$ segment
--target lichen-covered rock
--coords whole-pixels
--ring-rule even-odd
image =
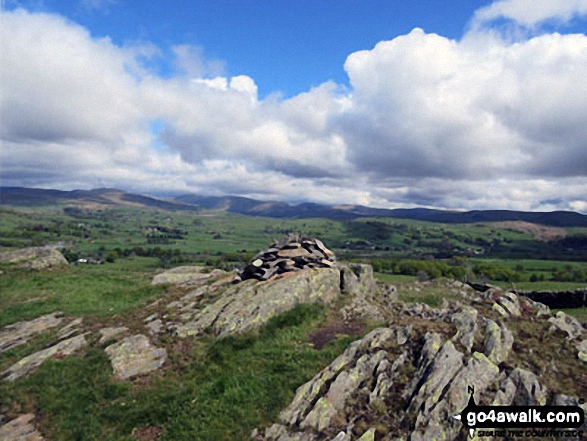
[[[151,372],[161,367],[164,363],[167,357],[167,353],[165,348],[157,348],[151,345],[151,344],[146,336],[139,334],[124,339],[106,348],[105,352],[109,355],[116,379],[125,380],[133,377]]]
[[[359,441],[375,441],[375,434],[376,432],[374,428],[371,428],[362,435],[359,439]]]
[[[326,394],[317,401],[314,407],[300,424],[301,429],[312,428],[318,431],[322,431],[330,426],[332,421],[344,408],[348,399],[354,394],[362,383],[372,376],[379,364],[385,360],[386,351],[379,351],[374,354],[365,354],[358,359],[355,365],[350,370],[339,373],[330,385]]]
[[[73,320],[57,332],[57,337],[60,339],[64,339],[69,337],[77,333],[82,332],[82,328],[80,326],[84,320],[82,318],[78,318]]]
[[[533,300],[528,297],[522,297],[522,301],[530,308],[534,311],[535,311],[537,317],[547,316],[551,316],[551,312],[549,307],[546,305],[542,303]]]
[[[373,274],[373,270],[371,265],[355,263],[350,263],[348,264],[338,264],[341,276],[341,287],[343,293],[365,298],[370,298],[376,293],[376,283]]]
[[[505,317],[517,317],[521,316],[520,306],[518,298],[515,294],[510,292],[507,292],[502,295],[496,300],[495,308],[499,313]]]
[[[580,342],[577,346],[578,352],[578,358],[583,361],[587,363],[587,339],[585,339]]]
[[[2,374],[7,375],[6,380],[13,381],[23,376],[31,373],[47,359],[53,357],[57,357],[61,358],[70,355],[81,348],[86,345],[85,334],[83,334],[60,342],[46,349],[37,352],[24,358],[10,367],[10,368]]]
[[[100,337],[99,343],[105,343],[105,342],[118,336],[128,330],[128,328],[123,326],[121,327],[109,327],[100,329],[99,332],[101,335],[101,339]]]
[[[50,247],[31,247],[9,252],[0,253],[0,263],[20,263],[19,267],[39,270],[48,268],[68,265],[68,261],[64,257],[56,248]]]
[[[220,276],[226,274],[224,271],[217,269],[209,273],[203,272],[206,267],[198,266],[181,266],[169,270],[155,276],[152,281],[151,285],[163,285],[167,284],[188,286],[202,284],[209,280]]]
[[[581,337],[584,334],[585,330],[579,321],[575,318],[560,311],[556,313],[555,317],[551,317],[548,321],[554,325],[551,328],[552,331],[558,329],[568,334],[568,339],[571,340]]]
[[[539,405],[545,405],[547,398],[547,392],[541,385],[536,375],[529,371],[519,368],[515,368],[510,374],[502,383],[499,391],[498,391],[494,400],[494,404],[503,405],[514,405],[518,406]]]
[[[331,302],[340,295],[339,280],[339,272],[335,269],[324,268],[303,270],[297,272],[284,274],[279,277],[263,282],[248,280],[238,284],[232,285],[213,302],[197,313],[192,321],[177,326],[174,331],[179,337],[203,334],[207,329],[217,336],[222,337],[235,333],[240,333],[256,329],[267,322],[271,318],[290,309],[297,304],[304,303]]]
[[[410,433],[410,440],[419,440],[424,441],[440,439],[455,439],[461,428],[460,424],[451,417],[466,407],[469,397],[468,386],[473,387],[476,391],[478,399],[479,392],[486,389],[498,375],[500,369],[482,354],[475,352],[465,366],[451,378],[448,388],[442,391],[442,395],[436,397],[436,401],[431,403],[432,407],[427,407],[418,413],[414,430]]]
[[[453,339],[460,342],[470,354],[474,341],[474,337],[477,330],[477,319],[478,311],[474,308],[468,306],[465,307],[459,312],[453,315],[452,321],[457,327],[457,333]]]
[[[363,319],[377,321],[383,321],[384,317],[379,309],[374,305],[361,297],[356,297],[352,299],[351,303],[341,308],[340,313],[345,321],[351,321]]]
[[[498,364],[506,360],[512,347],[514,342],[514,338],[510,330],[501,321],[497,323],[489,319],[485,319],[485,334],[484,353],[493,363]]]
[[[60,312],[45,315],[29,321],[24,321],[9,325],[0,330],[0,353],[7,350],[25,343],[32,337],[58,325],[62,322],[63,318],[59,317],[62,313]]]
[[[35,414],[24,414],[0,427],[0,441],[43,441],[44,439],[42,435],[38,432],[32,423],[35,417]]]
[[[302,386],[296,391],[296,395],[292,402],[285,410],[281,412],[279,418],[282,423],[295,426],[306,420],[307,416],[313,409],[315,404],[329,389],[330,384],[334,382],[342,372],[351,370],[356,367],[359,359],[358,355],[367,351],[370,353],[379,353],[379,350],[394,339],[395,335],[392,329],[382,328],[378,328],[370,333],[362,339],[354,342],[338,357],[326,368],[307,383]],[[345,384],[348,387],[348,374],[339,380],[339,385]],[[362,366],[370,362],[366,359],[363,359]],[[339,389],[332,393],[338,393]],[[378,362],[383,362],[382,358]],[[357,376],[360,370],[357,370]],[[382,355],[376,356],[381,358]],[[311,425],[309,421],[307,424]]]

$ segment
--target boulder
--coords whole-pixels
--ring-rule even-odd
[[[0,263],[19,263],[18,267],[38,270],[68,265],[68,261],[64,257],[55,247],[30,247],[28,248],[8,252],[0,253]]]
[[[166,349],[153,347],[145,335],[138,334],[124,339],[117,343],[108,346],[105,351],[110,358],[115,377],[120,380],[125,380],[133,377],[151,372],[161,367],[164,363],[167,357]]]

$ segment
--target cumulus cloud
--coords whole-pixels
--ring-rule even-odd
[[[577,16],[583,16],[587,14],[587,0],[498,0],[485,7],[478,9],[474,15],[474,22],[480,24],[503,18],[512,20],[527,27],[532,27],[546,21],[556,21],[565,23]]]
[[[357,52],[349,56],[345,64],[353,89],[352,108],[340,118],[340,129],[348,143],[350,160],[363,170],[377,173],[377,178],[404,176],[431,177],[474,180],[508,175],[520,178],[527,176],[585,176],[587,168],[584,152],[586,145],[587,84],[580,79],[587,66],[587,38],[583,35],[545,35],[523,42],[510,44],[490,34],[470,35],[459,42],[416,29],[409,34],[377,45],[373,50]]]
[[[387,207],[429,206],[445,208],[570,209],[586,211],[587,175],[587,84],[582,80],[587,67],[587,36],[546,34],[515,42],[506,41],[488,30],[473,29],[458,41],[418,29],[349,56],[344,66],[350,81],[350,89],[328,82],[286,100],[274,96],[259,101],[255,80],[245,75],[227,76],[223,64],[205,58],[201,49],[191,46],[172,47],[178,74],[164,79],[141,66],[141,60],[163,52],[149,45],[138,48],[119,47],[106,38],[93,38],[85,28],[53,14],[35,14],[19,10],[1,13],[4,37],[0,73],[3,86],[0,159],[2,184],[63,188],[120,187],[133,191],[197,192],[209,194],[239,194],[263,199],[358,204]],[[505,5],[524,2],[494,2],[492,13],[480,11],[475,17],[489,21],[497,14],[520,21]]]

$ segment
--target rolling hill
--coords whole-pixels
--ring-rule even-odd
[[[174,211],[196,211],[200,209],[216,210],[243,215],[293,219],[316,218],[325,218],[335,220],[346,220],[364,217],[386,217],[444,223],[470,223],[516,221],[558,227],[587,227],[587,215],[569,211],[533,212],[502,210],[451,211],[424,208],[402,209],[388,209],[374,208],[357,205],[340,205],[334,206],[312,203],[304,203],[293,205],[283,202],[263,201],[237,196],[205,196],[194,194],[181,195],[172,200],[164,200],[148,196],[130,193],[115,189],[105,189],[64,191],[48,189],[35,189],[20,187],[0,187],[0,205],[42,207],[60,205],[74,205],[89,208],[112,208],[120,206],[146,207]]]

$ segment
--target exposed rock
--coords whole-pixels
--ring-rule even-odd
[[[24,414],[0,427],[0,441],[43,441],[44,439],[41,434],[37,431],[32,423],[35,417],[35,414]]]
[[[340,310],[342,316],[345,321],[353,321],[359,319],[366,319],[376,321],[383,321],[384,317],[378,308],[364,298],[356,297],[347,305]]]
[[[28,268],[38,270],[55,267],[68,265],[68,261],[64,257],[55,247],[30,247],[14,251],[1,253],[0,254],[0,263],[20,263],[19,268]]]
[[[4,327],[0,332],[0,353],[7,350],[25,343],[34,336],[60,324],[64,318],[58,317],[63,313],[59,312],[50,314],[46,315],[37,318],[33,320],[20,322]]]
[[[24,358],[9,368],[3,375],[8,375],[6,380],[13,381],[23,376],[31,373],[46,360],[51,357],[55,357],[62,358],[70,355],[81,348],[86,344],[85,335],[87,334],[83,334],[60,342],[46,349],[37,352]]]
[[[341,431],[336,437],[331,439],[331,441],[351,441],[351,436],[347,434],[343,431]]]
[[[456,350],[452,342],[446,341],[442,346],[435,354],[433,358],[431,356],[437,345],[429,346],[430,352],[426,354],[425,360],[432,358],[430,362],[426,364],[422,363],[418,372],[414,380],[415,386],[409,409],[423,415],[427,415],[436,405],[440,399],[442,392],[456,374],[463,366],[463,354]]]
[[[161,319],[157,319],[150,322],[149,322],[145,325],[148,329],[150,334],[152,335],[156,335],[164,331],[164,325]]]
[[[553,324],[551,331],[558,329],[567,333],[568,335],[568,339],[571,340],[581,337],[585,331],[583,327],[579,321],[575,318],[566,314],[561,311],[556,313],[555,317],[551,317],[548,321]]]
[[[67,325],[61,329],[59,331],[57,335],[59,339],[62,339],[67,338],[77,333],[82,332],[82,329],[78,326],[80,326],[83,320],[82,318],[78,318],[73,320]]]
[[[334,266],[335,258],[334,253],[327,249],[320,240],[313,238],[307,238],[297,234],[292,234],[285,241],[274,243],[266,250],[261,252],[253,259],[252,263],[248,265],[240,272],[239,276],[240,280],[256,279],[259,280],[268,280],[274,276],[288,272],[297,271],[310,268],[330,268]]]
[[[550,308],[546,305],[537,301],[535,301],[528,297],[521,297],[520,299],[524,301],[528,306],[536,312],[536,316],[538,317],[547,316],[551,316],[551,313]]]
[[[348,348],[327,367],[307,383],[297,389],[295,397],[290,405],[284,410],[280,414],[279,418],[282,423],[292,426],[296,426],[306,419],[308,414],[314,409],[315,405],[328,389],[328,387],[340,373],[350,368],[355,367],[358,359],[358,354],[368,349],[372,350],[376,350],[382,347],[394,334],[392,330],[384,328],[379,328],[370,333],[362,339],[350,344]]]
[[[372,428],[365,432],[359,439],[359,441],[375,441],[375,434],[376,432],[374,428]]]
[[[498,364],[506,360],[512,347],[514,340],[512,333],[502,322],[497,323],[489,319],[485,319],[485,334],[484,353],[493,363]]]
[[[498,392],[494,400],[494,405],[514,405],[518,406],[539,405],[546,405],[547,393],[539,382],[537,377],[532,372],[519,368],[515,368],[510,374],[502,383]]]
[[[216,269],[209,273],[203,272],[206,267],[198,266],[180,266],[164,272],[155,276],[152,281],[152,285],[160,285],[169,284],[185,286],[203,284],[209,280],[220,276],[227,273],[221,270]]]
[[[472,387],[477,391],[485,390],[497,376],[499,372],[498,367],[482,354],[477,352],[471,356],[466,366],[450,379],[447,390],[436,390],[428,391],[428,397],[434,401],[425,400],[426,407],[418,412],[414,431],[410,434],[410,439],[424,441],[440,439],[455,439],[461,428],[460,424],[451,417],[465,408],[469,398],[468,386]],[[441,376],[446,379],[446,374]]]
[[[379,351],[373,355],[365,354],[358,359],[355,365],[348,371],[342,371],[335,379],[330,386],[327,393],[317,401],[314,407],[308,414],[300,424],[301,429],[312,428],[318,431],[321,431],[331,426],[331,422],[344,408],[347,401],[357,390],[363,381],[367,380],[373,373],[377,367],[385,358],[386,351]]]
[[[338,269],[310,269],[284,275],[278,278],[263,282],[249,280],[236,285],[232,285],[212,303],[196,313],[194,320],[176,327],[175,332],[178,336],[183,337],[201,334],[208,329],[217,336],[221,337],[234,333],[240,333],[256,329],[273,317],[290,309],[297,304],[302,303],[330,302],[340,295]]]
[[[145,335],[138,334],[124,339],[121,341],[107,347],[104,351],[109,355],[113,368],[115,377],[120,380],[124,380],[154,371],[163,365],[167,357],[166,349],[153,347]]]
[[[128,330],[128,328],[126,327],[108,327],[99,330],[101,337],[99,341],[99,343],[104,343],[109,340],[114,338],[119,335]]]
[[[478,313],[476,309],[467,306],[460,312],[453,315],[452,320],[457,327],[457,333],[453,339],[459,341],[466,349],[470,354],[474,341],[474,337],[477,330],[477,317]]]
[[[499,313],[505,317],[519,317],[521,314],[519,301],[517,297],[514,293],[508,292],[500,296],[496,301],[495,308]]]
[[[371,265],[352,263],[339,265],[341,276],[341,288],[343,293],[366,298],[372,297],[376,291],[376,285]]]
[[[577,346],[578,352],[578,358],[587,363],[587,339],[585,339],[580,342]]]

